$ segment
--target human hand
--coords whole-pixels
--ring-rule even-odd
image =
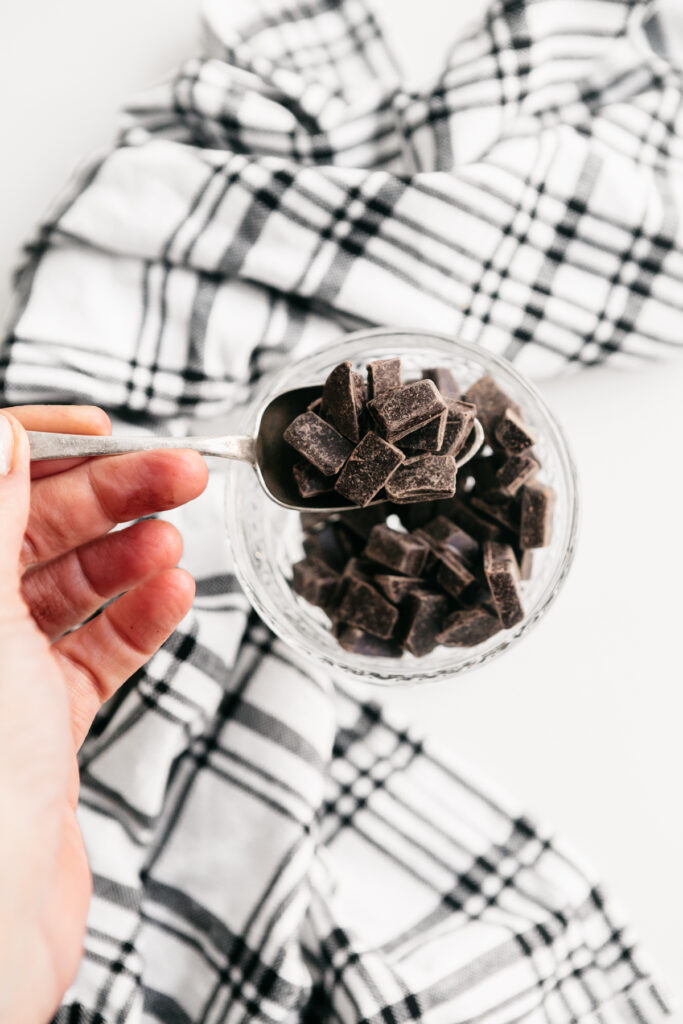
[[[51,1017],[77,970],[90,894],[90,872],[75,812],[78,790],[77,750],[101,704],[157,650],[191,606],[195,584],[186,572],[174,568],[181,554],[181,537],[169,523],[149,520],[110,534],[113,525],[179,505],[197,496],[206,487],[207,469],[199,455],[183,451],[150,452],[95,460],[35,464],[31,483],[28,441],[22,428],[90,434],[111,433],[108,418],[100,410],[84,407],[21,407],[0,415],[0,834],[0,1021],[43,1024]],[[126,592],[94,618],[69,633],[110,599]]]

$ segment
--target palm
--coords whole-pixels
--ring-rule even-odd
[[[19,863],[2,864],[8,884],[5,911],[20,913],[29,948],[11,950],[17,965],[12,1004],[17,1020],[43,1022],[52,1014],[77,969],[90,891],[90,872],[75,812],[78,789],[77,751],[101,703],[155,651],[190,607],[193,591],[192,580],[174,567],[181,553],[180,537],[170,524],[149,520],[110,534],[112,526],[184,503],[202,491],[207,472],[201,459],[187,452],[157,452],[77,464],[44,464],[39,467],[31,489],[31,506],[22,559],[22,593],[27,611],[12,623],[15,653],[0,664],[0,780],[11,780],[7,812],[15,825],[13,846],[22,851]],[[26,408],[11,410],[26,428],[89,433],[107,432],[108,422],[102,413],[88,409]],[[125,594],[94,618],[90,616],[118,594]],[[28,960],[30,969],[23,978],[21,967]]]

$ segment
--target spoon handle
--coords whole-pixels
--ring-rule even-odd
[[[28,431],[32,461],[111,455],[163,449],[189,449],[207,455],[254,463],[256,458],[254,438],[248,436],[194,437],[122,436],[95,436]]]

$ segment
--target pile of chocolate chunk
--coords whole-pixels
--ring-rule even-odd
[[[553,490],[536,479],[542,465],[532,452],[535,439],[516,403],[487,375],[462,393],[451,371],[444,368],[427,369],[421,380],[403,384],[400,359],[387,359],[369,363],[367,384],[347,361],[332,370],[318,399],[288,426],[283,436],[302,458],[293,469],[302,498],[318,497],[335,492],[357,508],[340,508],[331,513],[302,512],[305,557],[293,566],[292,589],[328,615],[339,644],[348,651],[368,656],[400,657],[404,651],[421,658],[439,645],[470,648],[519,623],[524,616],[520,581],[531,578],[533,550],[550,544],[555,498]],[[485,431],[485,446],[458,471],[456,457],[467,448],[476,417]]]

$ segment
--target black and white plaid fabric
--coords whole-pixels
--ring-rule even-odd
[[[17,280],[15,315],[0,355],[2,401],[95,401],[141,428],[183,431],[193,419],[223,415],[246,398],[258,375],[350,328],[383,323],[449,332],[507,356],[534,376],[612,359],[627,365],[668,354],[683,340],[683,155],[680,72],[649,45],[656,34],[656,7],[636,0],[495,0],[483,22],[458,43],[429,89],[407,91],[371,11],[362,0],[210,0],[205,11],[208,51],[130,105],[116,148],[78,174],[40,229]],[[186,536],[185,563],[199,580],[195,609],[165,647],[104,709],[83,749],[80,816],[95,879],[83,966],[56,1019],[61,1024],[210,1024],[350,1022],[650,1024],[667,1015],[666,997],[588,871],[563,846],[455,761],[302,663],[255,620],[236,584],[223,531],[221,477],[216,475],[203,499],[172,515]]]

